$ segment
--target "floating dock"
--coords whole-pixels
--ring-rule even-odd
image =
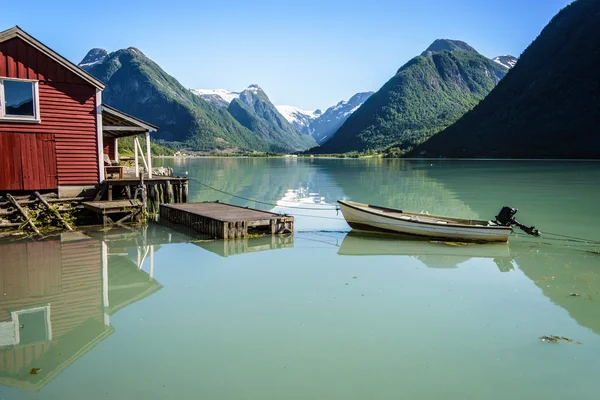
[[[193,229],[197,232],[208,234],[214,237],[224,239],[246,237],[250,234],[261,233],[271,234],[288,233],[293,233],[294,225],[294,217],[243,207],[217,202],[201,202],[203,203],[165,204],[160,205],[160,221]]]

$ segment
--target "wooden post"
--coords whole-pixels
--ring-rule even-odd
[[[156,185],[157,193],[157,199],[159,203],[160,204],[164,203],[164,193],[162,185],[158,184]]]
[[[136,178],[139,178],[139,160],[138,149],[139,143],[138,145],[138,140],[137,136],[134,136],[134,154],[135,170],[135,174]]]
[[[23,216],[24,217],[26,222],[32,229],[35,233],[40,234],[40,232],[31,220],[24,209],[20,206],[16,200],[8,193],[6,195],[9,200],[17,209]]]
[[[59,219],[59,220],[67,230],[71,231],[73,230],[70,226],[62,217],[59,212],[50,206],[47,201],[43,198],[39,192],[35,191],[34,194],[42,203],[53,215]]]
[[[148,178],[152,180],[152,171],[151,154],[150,133],[146,131],[145,135],[146,139],[146,148],[147,158]]]
[[[143,210],[146,210],[147,208],[147,201],[148,189],[147,191],[148,186],[146,185],[142,185],[142,206]]]
[[[173,195],[171,183],[168,179],[165,183],[166,187],[166,196],[165,203],[171,204],[172,203]]]
[[[183,185],[182,202],[183,203],[187,203],[188,201],[188,181],[185,181]]]

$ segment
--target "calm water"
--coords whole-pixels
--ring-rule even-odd
[[[600,240],[600,163],[568,162],[242,159],[161,160],[195,179],[190,185],[190,201],[220,200],[265,209],[284,209],[228,196],[200,185],[197,181],[246,198],[289,205],[291,189],[318,194],[321,204],[296,203],[307,209],[285,209],[296,216],[296,235],[223,242],[204,240],[156,225],[134,231],[120,229],[60,235],[41,242],[0,242],[0,399],[32,398],[49,399],[199,399],[600,399],[600,257],[598,244],[565,240],[547,235],[537,238],[511,236],[509,245],[463,245],[399,240],[385,236],[347,233],[348,227],[331,207],[340,198],[409,210],[468,217],[492,218],[504,204],[520,208],[517,218],[546,232]],[[574,340],[555,344],[539,341],[540,335],[563,335]]]

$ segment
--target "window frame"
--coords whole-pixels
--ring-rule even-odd
[[[40,115],[39,92],[39,81],[37,80],[4,77],[0,77],[0,121],[5,122],[41,123]],[[33,94],[32,92],[34,107],[33,106],[34,116],[20,116],[6,115],[5,110],[5,96],[4,83],[5,81],[28,82],[33,84]]]
[[[45,312],[46,339],[40,342],[34,342],[37,343],[46,343],[52,340],[52,328],[50,310],[50,304],[43,305],[19,310],[11,312],[11,318],[14,324],[14,330],[15,346],[21,345],[20,332],[20,325],[19,316],[23,314],[32,313],[41,311]],[[25,345],[35,344],[33,343],[29,343]]]

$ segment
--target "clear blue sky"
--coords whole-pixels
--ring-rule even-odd
[[[78,63],[90,48],[101,47],[111,51],[131,46],[137,47],[185,86],[191,88],[222,88],[240,90],[253,83],[259,84],[275,104],[293,105],[306,109],[325,108],[360,91],[377,90],[407,61],[421,52],[437,37],[464,40],[488,57],[504,54],[520,55],[548,22],[569,0],[423,0],[267,1],[255,0],[143,1],[47,1],[31,0],[27,2],[4,1],[0,15],[0,31],[17,25],[72,61]]]

